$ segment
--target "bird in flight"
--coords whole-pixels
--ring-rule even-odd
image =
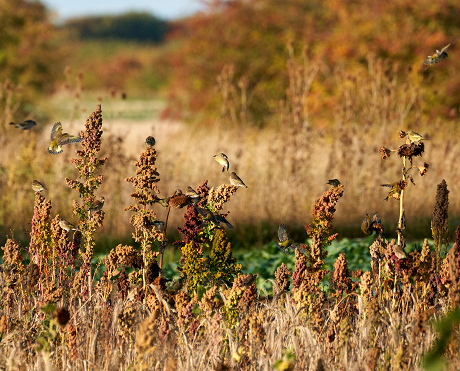
[[[454,38],[451,43],[448,44],[448,45],[441,49],[441,51],[437,50],[436,51],[432,56],[428,56],[428,60],[425,60],[424,65],[428,66],[424,69],[426,70],[427,69],[433,64],[439,63],[442,59],[444,59],[448,57],[446,50],[455,40],[457,38]]]
[[[54,124],[54,125],[51,131],[51,143],[48,149],[48,153],[56,155],[63,152],[61,146],[77,142],[81,142],[82,138],[78,136],[71,135],[67,133],[63,133],[62,123],[58,122]]]

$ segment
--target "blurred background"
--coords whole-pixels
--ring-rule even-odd
[[[360,226],[365,214],[378,212],[390,238],[394,235],[400,207],[396,200],[383,201],[390,190],[379,185],[400,180],[402,161],[395,153],[381,161],[378,148],[397,149],[405,140],[398,137],[397,130],[414,130],[427,138],[423,158],[414,158],[413,166],[430,165],[427,175],[421,177],[416,167],[411,170],[414,180],[405,193],[406,239],[431,238],[430,224],[437,186],[445,178],[450,192],[449,214],[452,233],[459,224],[459,156],[460,49],[456,41],[447,50],[449,57],[425,70],[424,60],[459,35],[460,4],[456,1],[401,0],[397,2],[382,1],[290,0],[137,1],[134,7],[127,1],[40,1],[12,0],[0,1],[0,246],[8,235],[27,242],[35,196],[29,184],[36,178],[49,188],[44,195],[52,200],[52,212],[72,221],[72,200],[78,197],[67,187],[64,179],[78,176],[70,161],[80,144],[65,145],[64,152],[56,157],[48,154],[50,128],[59,120],[67,133],[77,134],[99,102],[102,106],[104,135],[101,155],[110,157],[101,172],[105,179],[96,196],[105,196],[106,219],[97,236],[102,249],[111,248],[120,242],[131,243],[130,213],[122,210],[131,203],[132,185],[123,180],[136,172],[133,163],[143,150],[146,136],[153,135],[157,142],[160,197],[170,196],[176,188],[196,187],[206,179],[210,187],[229,182],[229,176],[211,157],[221,151],[230,158],[230,171],[235,171],[250,188],[238,190],[224,209],[236,229],[228,232],[231,240],[243,247],[261,246],[275,240],[278,223],[286,223],[293,239],[303,243],[306,238],[304,225],[310,222],[314,202],[328,187],[327,180],[337,178],[345,187],[344,197],[339,201],[333,224],[340,237],[363,237]],[[184,223],[182,210],[172,210],[170,219],[171,239],[178,238],[176,228]],[[38,126],[22,132],[8,123],[34,119]],[[157,215],[163,219],[166,211],[157,204]]]

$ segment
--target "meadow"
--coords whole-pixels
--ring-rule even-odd
[[[227,52],[226,33],[208,33],[226,15],[230,29],[238,29],[241,33],[231,35],[237,51],[243,38],[250,46],[261,32],[237,27],[252,2],[234,2],[233,8],[186,20],[175,32],[185,32],[187,22],[200,29],[191,39],[202,36],[204,42],[191,52],[189,41],[174,39],[160,46],[113,41],[72,44],[74,51],[67,68],[52,82],[53,92],[33,100],[32,84],[3,79],[0,88],[0,227],[0,368],[6,370],[455,370],[459,368],[460,282],[459,176],[457,170],[459,125],[455,89],[437,83],[455,75],[453,54],[425,71],[422,60],[384,58],[372,51],[347,65],[347,56],[354,47],[352,34],[343,48],[327,49],[338,34],[324,41],[324,58],[295,42],[277,39],[267,43],[276,59],[261,60]],[[62,146],[62,154],[49,154],[51,127],[61,121],[64,132],[79,136],[82,141]],[[198,68],[197,50],[205,53],[212,42],[217,59]],[[268,17],[275,8],[261,8],[261,13],[275,22],[297,19],[287,6],[277,19]],[[8,123],[33,117],[38,125],[24,131]],[[225,172],[212,156],[222,152],[228,156],[229,169]],[[249,188],[238,187],[229,180],[233,170]],[[45,184],[46,190],[32,190],[33,179]],[[409,37],[398,39],[398,46],[405,50]],[[95,200],[105,197],[103,207],[95,208]],[[61,217],[76,226],[67,231]],[[334,2],[324,2],[327,11],[334,9]],[[190,186],[198,197],[185,193]],[[231,61],[222,65],[223,55]]]

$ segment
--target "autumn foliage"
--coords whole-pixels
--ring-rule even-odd
[[[278,111],[280,102],[286,99],[286,88],[289,77],[287,62],[290,56],[304,53],[309,63],[318,65],[318,75],[311,88],[311,101],[321,100],[316,111],[333,107],[340,99],[332,71],[343,70],[352,75],[358,74],[368,67],[368,56],[394,62],[399,75],[408,75],[417,87],[421,82],[433,88],[426,96],[426,112],[430,111],[430,115],[441,113],[449,116],[460,101],[458,78],[454,72],[458,68],[453,56],[448,61],[424,72],[423,63],[427,56],[451,42],[458,31],[457,20],[460,16],[460,10],[453,0],[445,0],[434,3],[427,0],[390,2],[381,0],[369,2],[363,0],[349,1],[255,0],[251,1],[237,0],[230,1],[216,0],[211,3],[207,12],[201,13],[177,24],[169,38],[181,41],[181,47],[169,56],[174,73],[171,77],[170,95],[173,100],[166,114],[185,116],[189,113],[204,110],[217,116],[237,103],[228,100],[227,95],[237,96],[238,100],[245,99],[251,123],[267,122]],[[219,77],[229,79],[233,87],[226,93],[218,82]],[[429,76],[436,72],[436,85]]]

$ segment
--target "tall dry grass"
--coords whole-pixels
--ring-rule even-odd
[[[386,194],[380,184],[397,181],[400,177],[397,161],[380,161],[378,151],[381,146],[394,149],[399,146],[398,129],[414,130],[429,138],[422,160],[430,163],[429,176],[421,179],[406,192],[406,216],[409,222],[408,233],[414,236],[420,231],[429,232],[429,224],[436,184],[445,178],[453,196],[458,192],[458,177],[456,171],[456,159],[460,150],[456,140],[458,131],[455,119],[447,122],[431,117],[424,111],[424,91],[415,80],[420,77],[416,71],[399,69],[396,65],[369,57],[367,73],[352,76],[341,70],[329,72],[336,85],[336,102],[329,112],[315,112],[316,102],[322,98],[309,92],[310,87],[319,76],[322,64],[291,55],[288,65],[290,76],[287,98],[274,112],[272,125],[261,128],[245,125],[245,105],[250,104],[244,84],[232,80],[229,74],[219,80],[223,97],[221,116],[212,127],[148,119],[143,121],[118,119],[117,101],[110,101],[109,112],[104,111],[104,139],[101,152],[109,157],[105,183],[99,191],[106,199],[107,221],[101,233],[119,237],[127,236],[127,216],[117,211],[128,204],[130,188],[123,180],[133,169],[132,160],[137,157],[146,137],[153,134],[158,151],[159,187],[162,197],[170,196],[176,188],[195,187],[206,179],[212,187],[229,181],[228,173],[219,173],[219,166],[211,157],[222,151],[230,158],[230,170],[236,172],[250,188],[238,191],[239,196],[230,209],[230,220],[238,227],[244,224],[258,225],[262,220],[276,225],[280,223],[301,224],[309,220],[309,206],[327,187],[327,179],[338,178],[349,190],[339,208],[335,225],[344,226],[355,236],[365,212],[378,212],[385,225],[395,226],[399,207],[393,202],[383,202]],[[57,212],[65,215],[70,195],[62,179],[74,172],[67,165],[77,145],[68,146],[62,154],[56,157],[46,154],[50,126],[38,131],[24,132],[8,127],[2,139],[3,150],[0,156],[3,172],[2,183],[1,208],[0,220],[5,230],[27,228],[27,219],[30,214],[32,195],[28,184],[39,177],[48,187]],[[77,132],[83,124],[76,119],[69,123],[63,120],[64,129]],[[181,214],[171,214],[171,226],[182,226]],[[458,198],[452,197],[450,207],[455,216],[460,207]]]

